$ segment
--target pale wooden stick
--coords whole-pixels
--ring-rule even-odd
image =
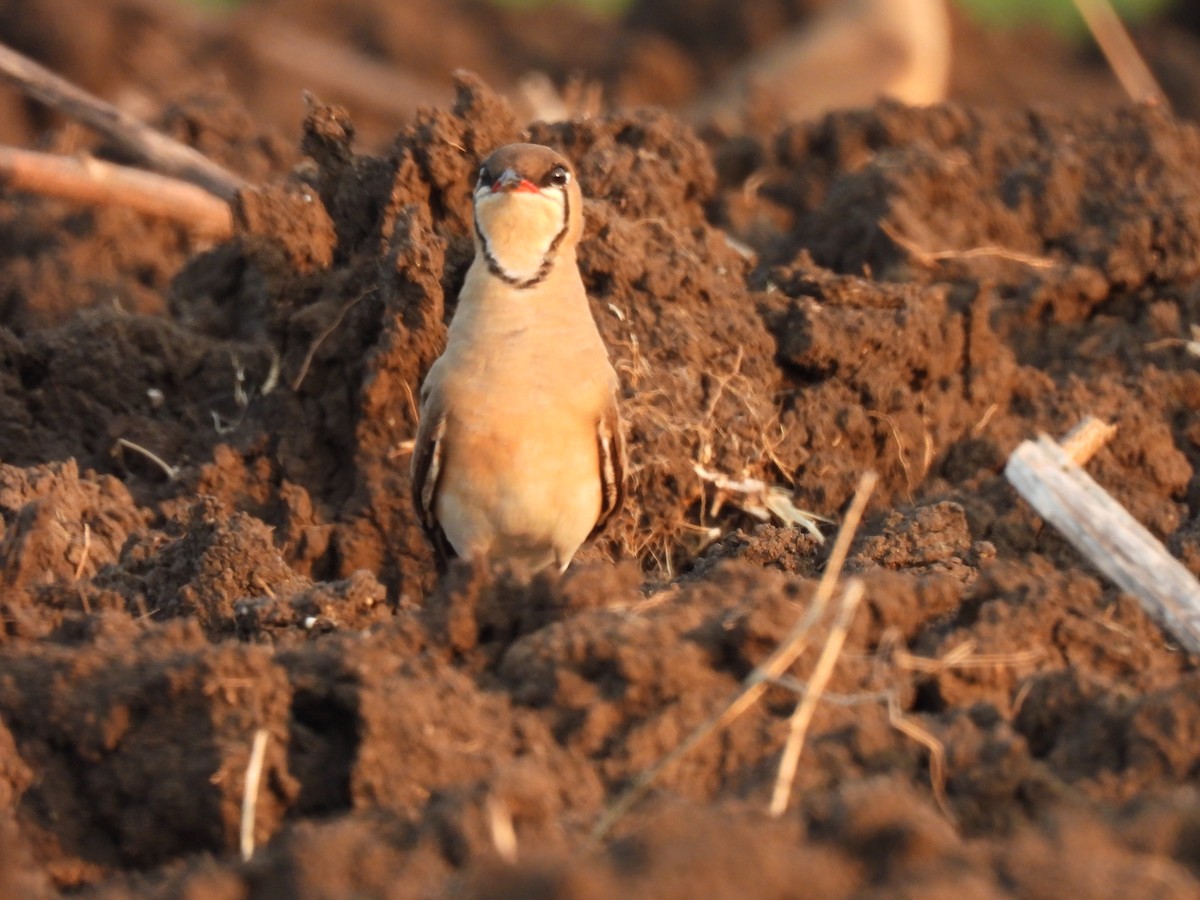
[[[255,846],[254,828],[255,828],[257,800],[269,734],[265,728],[258,728],[254,735],[245,778],[240,827],[240,850],[243,861],[247,861],[252,857]]]
[[[861,476],[853,499],[848,509],[807,612],[789,632],[767,659],[746,677],[738,691],[725,703],[721,710],[699,726],[672,751],[639,775],[626,791],[611,805],[593,831],[591,841],[599,841],[623,815],[639,800],[657,777],[668,767],[716,732],[740,716],[762,695],[773,680],[783,674],[801,654],[807,644],[808,633],[824,613],[832,596],[858,525],[878,478],[876,472],[868,471]]]
[[[1135,102],[1152,104],[1166,109],[1170,108],[1169,102],[1132,40],[1127,30],[1109,0],[1074,0],[1076,6],[1117,78],[1127,94]]]
[[[1200,585],[1177,559],[1098,484],[1085,473],[1056,442],[1042,434],[1036,442],[1024,441],[1010,456],[1004,473],[1020,494],[1082,554],[1121,589],[1137,597],[1148,614],[1190,653],[1200,653]]]
[[[831,676],[845,641],[852,618],[864,593],[864,585],[860,579],[852,578],[846,582],[841,598],[839,614],[808,682],[807,689],[791,717],[789,736],[782,755],[770,807],[770,815],[778,817],[786,811],[791,794],[798,762],[813,715]]]
[[[5,45],[0,43],[0,78],[13,84],[32,97],[103,134],[123,149],[152,168],[199,186],[224,200],[232,200],[239,190],[247,186],[245,181],[195,150],[155,130],[106,102],[85,91]]]
[[[88,204],[124,206],[145,215],[177,222],[197,234],[223,240],[233,234],[233,218],[230,206],[206,190],[181,180],[90,158],[66,157],[0,146],[0,188],[19,190]]]

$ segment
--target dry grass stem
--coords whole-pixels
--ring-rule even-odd
[[[260,728],[255,731],[246,771],[240,825],[240,850],[243,861],[247,861],[252,857],[255,847],[255,827],[257,800],[269,734],[266,729]]]
[[[705,411],[703,418],[710,419],[714,416],[718,403],[732,381],[739,375],[744,358],[744,349],[739,347],[732,367],[728,374],[718,379],[716,388],[713,392]]]
[[[260,395],[265,397],[271,394],[278,385],[279,376],[281,371],[281,358],[277,350],[273,346],[269,347],[271,360],[267,376],[259,390]]]
[[[679,467],[682,458],[703,466],[709,465],[718,446],[724,455],[760,462],[771,458],[776,447],[786,436],[772,437],[781,428],[775,407],[757,404],[752,381],[742,373],[744,355],[732,356],[722,375],[706,376],[706,391],[694,406],[681,402],[681,392],[693,390],[696,384],[679,382],[672,373],[657,370],[640,352],[635,332],[630,330],[625,340],[611,341],[616,369],[630,394],[623,403],[624,418],[631,436],[628,469],[630,495],[639,496],[648,484],[658,484],[663,477],[671,477],[677,485],[679,505],[688,509],[694,502],[701,511],[699,526],[707,530],[700,532],[682,517],[659,517],[652,528],[637,528],[629,518],[611,536],[626,555],[653,562],[660,574],[670,573],[681,555],[692,558],[710,542],[707,506],[712,491],[705,482],[680,478]],[[752,489],[761,499],[755,506],[761,519],[766,520],[773,515],[793,525],[800,511],[793,505],[790,491],[756,482]],[[636,321],[637,314],[609,304],[611,315],[624,322]],[[731,430],[723,428],[716,420],[718,413],[723,420],[739,418],[747,427]],[[812,515],[805,515],[810,525],[817,520]]]
[[[74,573],[74,581],[79,581],[86,566],[90,554],[91,538],[90,527],[86,521],[83,525],[82,549],[80,558]]]
[[[419,408],[411,387],[406,380],[402,385],[405,391],[407,404],[414,427],[419,421]]]
[[[824,704],[847,707],[857,706],[885,702],[896,693],[895,689],[883,690],[850,694],[822,691],[820,701]],[[768,679],[769,684],[791,691],[800,696],[805,696],[811,689],[809,685],[803,681],[788,675],[782,675]]]
[[[885,664],[893,666],[897,669],[925,675],[930,675],[953,669],[989,668],[994,667],[1015,667],[1034,664],[1044,658],[1044,651],[1039,648],[1034,648],[1007,653],[976,653],[976,643],[972,638],[964,641],[938,657],[926,657],[909,653],[903,645],[903,634],[897,627],[888,627],[881,636],[874,657],[881,666]]]
[[[885,423],[889,428],[897,446],[897,458],[905,478],[907,496],[911,499],[913,482],[912,474],[907,459],[905,442],[901,436],[895,419],[891,416],[873,411],[867,411],[867,417]]]
[[[808,511],[799,509],[792,500],[792,490],[771,485],[757,478],[734,479],[727,475],[694,462],[693,469],[702,482],[714,485],[715,494],[709,509],[711,515],[717,515],[726,500],[731,500],[744,512],[763,521],[769,521],[773,516],[786,525],[801,527],[821,544],[825,542],[817,523],[832,523],[829,519]]]
[[[1190,356],[1200,356],[1200,326],[1192,323],[1189,327],[1189,339],[1170,337],[1146,343],[1143,346],[1146,351],[1153,352],[1165,349],[1182,347]]]
[[[1036,648],[1008,653],[976,654],[976,643],[969,639],[937,658],[923,657],[910,654],[899,644],[902,637],[897,629],[888,629],[881,638],[877,655],[899,669],[924,675],[931,675],[951,669],[960,669],[1027,666],[1035,664],[1044,657],[1044,650]],[[951,821],[955,820],[947,799],[945,783],[945,751],[942,743],[914,718],[904,714],[900,707],[898,687],[886,692],[889,722],[897,731],[928,748],[931,787],[940,810]],[[1025,683],[1014,702],[1014,715],[1028,692],[1029,683]]]
[[[744,679],[738,691],[726,701],[719,711],[700,725],[672,751],[638,776],[607,810],[593,831],[591,840],[600,841],[618,820],[641,798],[662,772],[712,735],[736,719],[760,698],[773,679],[779,677],[794,663],[806,646],[809,632],[824,615],[837,583],[855,533],[878,479],[876,472],[868,471],[861,476],[855,493],[830,552],[823,575],[814,592],[808,610],[781,641],[769,657]]]
[[[950,669],[990,668],[995,667],[1016,667],[1033,664],[1041,660],[1045,655],[1043,650],[1036,648],[1004,654],[976,654],[974,641],[968,640],[938,658],[923,657],[910,654],[905,649],[898,649],[892,652],[892,661],[900,669],[927,674],[934,674]]]
[[[510,865],[516,864],[519,856],[518,843],[511,811],[506,803],[489,794],[486,803],[487,816],[493,844],[499,856]]]
[[[0,175],[6,188],[85,204],[124,207],[150,217],[172,221],[201,236],[219,240],[230,237],[235,229],[230,205],[208,191],[186,181],[87,157],[76,158],[0,146]]]
[[[936,455],[936,450],[933,435],[928,429],[928,418],[923,418],[923,442],[922,477],[931,470]]]
[[[999,404],[993,402],[988,406],[980,420],[972,427],[971,434],[977,437],[984,431],[999,408]]]
[[[855,612],[864,592],[864,586],[861,580],[853,578],[847,581],[841,594],[838,616],[832,628],[808,682],[808,688],[791,717],[789,735],[783,751],[769,809],[772,816],[780,816],[786,811],[792,791],[797,766],[814,713],[837,662]]]
[[[1125,92],[1134,103],[1147,103],[1169,110],[1170,104],[1154,76],[1140,54],[1116,11],[1108,0],[1073,0],[1076,6]]]
[[[1013,262],[1033,268],[1040,269],[1054,268],[1059,264],[1051,259],[993,245],[989,245],[960,250],[947,250],[931,251],[921,247],[910,239],[902,235],[889,223],[884,222],[880,224],[881,230],[895,243],[907,251],[922,265],[931,265],[948,260],[968,260],[978,258],[995,258]]]
[[[331,323],[319,333],[315,340],[311,343],[299,370],[292,384],[292,391],[298,391],[308,372],[317,351],[324,341],[338,328],[345,317],[353,307],[357,305],[371,291],[364,291],[343,305]]]
[[[1023,706],[1031,691],[1034,683],[1032,679],[1027,679],[1021,684],[1013,698],[1011,705],[1011,719],[1016,720],[1022,710]]]
[[[930,755],[929,763],[931,786],[934,796],[939,808],[949,821],[954,822],[955,817],[948,803],[945,784],[945,747],[937,738],[914,719],[903,714],[900,708],[898,698],[894,695],[889,698],[888,705],[889,722],[896,730],[927,748]]]
[[[131,450],[138,453],[162,469],[169,481],[174,481],[178,476],[178,468],[169,464],[156,454],[144,447],[134,442],[124,438],[117,438],[117,445],[122,448]]]
[[[411,454],[415,448],[415,437],[398,443],[388,451],[386,458],[390,460]],[[415,430],[419,421],[419,410],[411,386],[406,382],[402,382],[414,430]]]
[[[407,439],[398,443],[387,452],[386,459],[393,460],[411,454],[415,448],[415,439]]]

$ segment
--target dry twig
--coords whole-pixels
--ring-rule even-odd
[[[324,329],[319,334],[310,345],[300,368],[292,384],[292,391],[298,391],[306,376],[317,351],[323,343],[339,326],[348,312],[362,300],[371,291],[364,291],[343,305],[330,324]]]
[[[714,485],[715,495],[710,508],[710,513],[716,516],[726,499],[733,499],[743,511],[763,521],[769,521],[773,515],[786,525],[801,527],[819,543],[825,543],[817,523],[830,523],[829,519],[812,512],[798,508],[793,501],[793,492],[785,488],[770,485],[760,479],[748,478],[738,480],[694,462],[692,468],[702,481]]]
[[[0,184],[7,188],[89,204],[123,206],[145,215],[179,223],[197,234],[216,239],[225,239],[233,234],[233,216],[230,206],[207,190],[182,180],[90,158],[73,158],[0,146]]]
[[[75,570],[73,580],[77,582],[81,577],[83,573],[90,555],[91,537],[90,525],[84,521],[83,526],[82,548],[79,561]]]
[[[1025,441],[1009,456],[1004,475],[1028,503],[1098,569],[1123,590],[1137,597],[1145,611],[1190,653],[1200,653],[1200,582],[1140,523],[1080,467],[1066,449],[1044,434],[1035,441]]]
[[[921,247],[910,239],[902,235],[888,222],[880,222],[880,229],[895,243],[907,251],[921,264],[928,265],[948,260],[967,260],[977,258],[993,258],[1006,260],[1037,269],[1050,269],[1058,265],[1053,259],[1029,254],[1007,248],[991,245],[976,247],[963,250],[947,250],[931,251]]]
[[[518,843],[511,810],[508,804],[489,793],[486,802],[486,811],[493,844],[500,858],[510,865],[517,864],[519,856]]]
[[[1074,0],[1076,6],[1121,85],[1130,99],[1137,103],[1147,103],[1169,109],[1169,102],[1151,71],[1134,44],[1127,30],[1109,0]]]
[[[1032,664],[1042,659],[1045,655],[1043,650],[1036,648],[1010,653],[979,654],[975,652],[975,644],[973,640],[967,640],[938,658],[923,657],[911,654],[901,647],[893,651],[891,657],[897,668],[928,675],[935,674],[951,669],[979,669],[1005,666],[1012,667]]]
[[[945,784],[945,751],[943,743],[914,719],[903,714],[900,708],[898,697],[894,694],[888,698],[888,714],[890,724],[904,735],[926,747],[930,754],[930,773],[931,785],[936,802],[947,819],[953,822],[955,818],[949,806]]]
[[[770,807],[771,816],[780,816],[785,812],[791,795],[797,766],[811,720],[835,666],[848,632],[849,626],[864,592],[864,585],[860,579],[849,579],[843,589],[838,617],[828,637],[808,683],[807,689],[791,717],[789,736],[782,755]]]
[[[881,702],[886,703],[890,725],[906,737],[919,743],[930,752],[930,782],[938,807],[951,822],[955,820],[946,795],[945,750],[940,740],[914,717],[904,714],[900,706],[900,695],[911,679],[882,690],[852,694],[832,694],[823,690],[824,681],[817,683],[821,662],[807,684],[785,675],[771,679],[771,683],[797,693],[814,708],[818,701],[844,706],[854,706]],[[898,669],[924,676],[938,673],[946,670],[1030,665],[1043,658],[1044,652],[1039,648],[1007,653],[978,654],[974,640],[965,641],[938,658],[915,656],[903,648],[901,631],[893,627],[885,630],[873,655],[879,663],[886,662]],[[773,815],[783,812],[790,789],[780,792],[787,752],[785,747],[785,760],[781,760],[780,772],[772,807]],[[1014,703],[1014,711],[1029,688],[1030,682],[1026,682]],[[825,653],[836,655],[839,649],[826,644]],[[801,711],[799,705],[793,717],[793,728]],[[799,724],[807,729],[807,721]],[[795,760],[800,757],[796,749]]]
[[[911,499],[913,484],[912,474],[907,460],[906,445],[900,433],[895,419],[888,415],[874,411],[867,411],[867,417],[882,422],[888,426],[897,446],[897,458],[905,478],[907,496]],[[924,467],[927,471],[928,464]]]
[[[857,489],[832,548],[823,574],[805,614],[792,628],[766,660],[746,677],[738,691],[724,703],[721,709],[698,727],[672,751],[638,776],[626,791],[611,805],[593,831],[592,841],[601,840],[618,820],[639,800],[662,772],[712,735],[735,720],[759,699],[773,680],[784,673],[805,649],[810,631],[823,616],[835,589],[852,540],[878,478],[875,472],[869,471],[861,476]]]
[[[118,438],[116,443],[119,447],[135,451],[162,469],[169,481],[174,481],[178,476],[178,468],[169,464],[159,456],[146,448],[134,442],[124,438]]]
[[[253,854],[255,846],[254,828],[255,828],[257,800],[269,734],[265,728],[259,728],[255,732],[246,771],[240,825],[240,848],[242,859],[247,862]]]
[[[247,184],[244,180],[193,149],[155,130],[103,100],[85,91],[4,44],[0,44],[0,78],[12,83],[25,93],[106,136],[120,147],[152,168],[196,185],[229,202]]]

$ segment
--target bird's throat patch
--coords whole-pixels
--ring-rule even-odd
[[[522,288],[534,286],[546,277],[553,263],[554,254],[566,234],[569,217],[568,201],[564,191],[520,192],[485,193],[475,201],[475,224],[490,271],[511,285]]]

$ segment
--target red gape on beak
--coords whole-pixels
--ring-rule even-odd
[[[491,189],[493,193],[517,191],[521,191],[539,193],[537,186],[527,180],[511,169],[506,169],[493,184]]]

